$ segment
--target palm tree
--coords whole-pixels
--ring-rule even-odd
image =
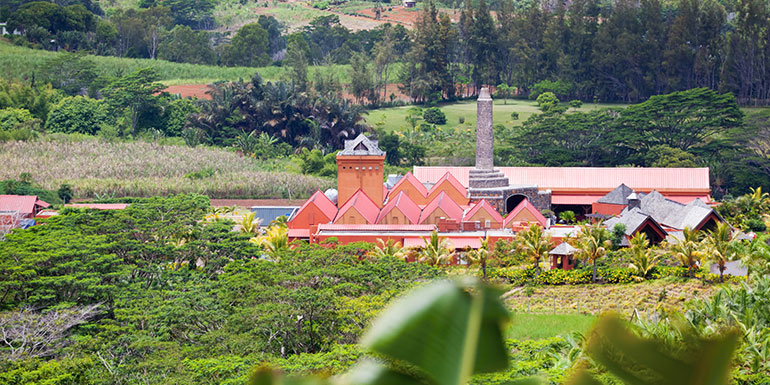
[[[475,250],[471,250],[466,254],[468,259],[469,265],[473,265],[478,264],[482,271],[483,279],[486,280],[487,279],[486,268],[488,259],[490,255],[489,240],[488,236],[481,240],[481,245],[479,249]]]
[[[257,234],[259,231],[259,226],[261,222],[261,219],[255,217],[255,212],[250,212],[242,216],[240,223],[239,222],[241,232],[249,234]]]
[[[543,232],[542,228],[536,224],[531,224],[529,228],[517,234],[517,250],[527,256],[530,261],[534,264],[536,271],[536,279],[539,275],[540,269],[540,261],[547,257],[548,253],[552,247],[551,237]]]
[[[694,277],[694,269],[701,261],[704,256],[704,252],[702,250],[702,244],[698,241],[699,234],[687,227],[683,231],[683,238],[670,245],[670,250],[672,251],[672,255],[681,262],[683,266],[688,268],[688,274],[691,278]]]
[[[639,233],[629,240],[629,247],[624,251],[630,258],[631,262],[628,267],[635,271],[638,277],[643,280],[648,275],[652,268],[656,265],[659,255],[649,248],[650,244],[646,234],[644,233]]]
[[[601,222],[591,225],[581,225],[579,235],[575,241],[577,250],[575,254],[575,257],[584,261],[589,261],[593,263],[593,282],[596,282],[597,268],[596,261],[605,256],[607,250],[612,246],[610,232],[605,228]]]
[[[731,260],[735,259],[736,253],[735,249],[736,243],[732,232],[732,228],[726,223],[719,223],[715,229],[709,232],[709,236],[705,239],[705,243],[708,247],[707,254],[711,260],[717,264],[720,272],[720,282],[723,282],[723,274],[726,269],[726,263]]]
[[[265,234],[257,237],[251,238],[250,241],[263,247],[268,253],[274,254],[280,250],[288,248],[288,229],[284,226],[272,226],[267,229]]]
[[[440,238],[437,231],[435,230],[431,233],[430,238],[424,238],[425,244],[419,254],[418,261],[424,263],[431,265],[439,264],[448,262],[453,255],[453,252],[450,247],[448,240]]]
[[[373,254],[378,258],[389,257],[393,257],[397,258],[402,259],[406,256],[406,252],[404,247],[402,247],[401,243],[393,240],[394,239],[389,239],[386,241],[381,240],[383,239],[378,239],[379,246],[373,250]]]

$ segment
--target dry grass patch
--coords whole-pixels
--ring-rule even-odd
[[[611,285],[576,285],[546,286],[527,288],[517,288],[506,297],[506,302],[513,311],[540,313],[557,313],[577,313],[596,314],[600,312],[613,311],[630,316],[635,308],[642,317],[650,315],[658,311],[662,307],[669,310],[674,309],[681,309],[685,302],[691,300],[708,298],[718,290],[718,285],[704,284],[697,280],[686,280],[686,281],[664,279],[633,284]]]
[[[264,171],[258,162],[223,149],[203,147],[191,148],[184,146],[170,145],[142,142],[109,142],[95,138],[75,140],[65,136],[54,136],[40,141],[0,143],[0,179],[18,178],[21,173],[29,172],[36,183],[47,189],[56,189],[63,183],[71,184],[77,198],[121,197],[126,196],[146,197],[182,193],[199,193],[215,198],[278,198],[297,199],[306,198],[318,189],[324,190],[333,186],[333,180],[291,173]]]

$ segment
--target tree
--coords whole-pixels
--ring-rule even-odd
[[[628,134],[630,147],[641,149],[648,149],[661,144],[686,151],[694,146],[701,145],[714,136],[732,129],[741,126],[743,115],[732,94],[719,94],[712,90],[700,88],[663,95],[657,95],[644,102],[630,106],[621,111],[621,123]]]
[[[483,280],[486,281],[487,279],[487,270],[486,270],[488,261],[491,255],[490,251],[489,240],[488,236],[482,239],[479,249],[471,250],[465,255],[470,265],[477,265],[481,268]]]
[[[296,90],[300,92],[304,92],[307,91],[308,85],[308,56],[310,51],[307,42],[302,34],[296,33],[289,36],[286,57],[287,62],[292,68],[292,75],[291,79]]]
[[[389,239],[386,241],[381,240],[383,239],[378,239],[379,246],[374,249],[374,255],[378,258],[382,258],[387,257],[399,259],[404,259],[406,255],[405,249],[400,242],[394,241],[393,239]]]
[[[505,83],[502,83],[497,85],[494,93],[494,97],[498,99],[501,98],[504,100],[504,104],[507,104],[507,99],[513,96],[516,90],[516,87],[512,87]]]
[[[362,53],[355,53],[350,60],[351,66],[350,74],[351,84],[351,93],[361,105],[364,99],[366,99],[371,103],[375,103],[378,95],[375,91],[375,86],[374,81],[367,57]]]
[[[428,123],[432,124],[441,125],[446,124],[446,115],[437,107],[431,107],[423,111],[423,119]]]
[[[710,231],[704,241],[707,247],[706,252],[709,260],[717,264],[720,274],[720,282],[723,282],[723,274],[726,269],[726,263],[735,259],[737,255],[735,237],[729,224],[723,222],[718,224],[714,230]]]
[[[55,89],[59,89],[71,96],[84,94],[86,92],[91,95],[94,90],[91,85],[96,82],[97,76],[96,65],[82,53],[73,53],[63,52],[47,60],[43,68],[45,80],[51,83]]]
[[[136,137],[137,131],[137,126],[142,113],[157,103],[158,99],[156,95],[164,88],[162,84],[156,82],[158,75],[153,69],[145,68],[118,78],[111,81],[102,91],[104,99],[113,111],[118,112],[125,112],[132,137]]]
[[[9,131],[14,129],[18,126],[26,122],[31,121],[34,119],[28,110],[20,108],[4,108],[0,110],[0,130]]]
[[[279,252],[284,249],[288,248],[288,230],[286,226],[272,226],[267,229],[264,235],[252,238],[250,241],[264,248],[264,250],[275,256]]]
[[[101,125],[108,122],[107,111],[107,107],[102,101],[81,96],[69,97],[63,99],[51,109],[44,128],[49,132],[74,133],[79,133],[93,135],[99,131]]]
[[[597,266],[597,261],[606,255],[607,251],[612,245],[609,232],[600,222],[592,225],[583,225],[579,226],[579,233],[574,241],[576,249],[575,257],[585,262],[592,262],[593,266],[593,282],[596,282]]]
[[[533,223],[526,229],[516,234],[516,239],[517,251],[525,255],[534,266],[536,271],[536,279],[539,275],[540,271],[540,261],[548,257],[548,253],[552,248],[553,246],[550,235],[544,233],[542,228],[538,225]]]
[[[57,192],[58,197],[62,200],[63,203],[69,203],[72,197],[73,197],[73,193],[72,189],[70,185],[65,183],[66,184],[61,184]]]
[[[551,92],[544,92],[538,96],[536,101],[539,109],[544,113],[548,113],[555,112],[559,111],[559,99]]]
[[[211,45],[207,31],[194,31],[188,26],[180,25],[176,25],[160,43],[158,47],[158,58],[164,60],[183,63],[202,64],[215,64],[217,59],[216,54]]]
[[[240,66],[255,67],[264,66],[270,63],[270,58],[268,55],[268,37],[267,33],[259,23],[252,23],[242,26],[233,38],[231,44],[225,47],[223,58],[224,64],[230,66]]]
[[[453,250],[450,249],[450,245],[448,240],[444,238],[440,238],[437,231],[435,230],[431,233],[430,238],[423,239],[425,244],[419,252],[418,261],[430,265],[449,263],[451,258],[454,256]]]
[[[673,257],[679,261],[682,265],[688,269],[688,274],[690,277],[694,277],[694,270],[701,262],[704,256],[702,249],[701,251],[702,246],[699,240],[699,234],[687,227],[682,231],[682,238],[673,241],[670,245]]]
[[[646,278],[655,266],[659,257],[654,251],[649,248],[650,245],[646,233],[640,232],[630,239],[629,246],[624,252],[630,258],[629,268],[633,270],[637,275],[638,279],[642,280]]]
[[[399,136],[391,132],[384,135],[379,141],[379,145],[382,150],[386,152],[386,163],[397,166],[400,165],[402,156],[400,148],[400,141]]]

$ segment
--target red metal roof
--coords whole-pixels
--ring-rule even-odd
[[[451,171],[454,167],[445,168],[436,168],[436,170],[450,170],[445,172],[440,178],[435,179],[435,184],[431,187],[431,192],[443,183],[448,183],[460,192],[463,196],[467,196],[467,190],[465,187],[468,182],[468,175],[466,171],[465,183],[461,183],[457,178]],[[421,181],[433,182],[433,180],[427,180],[424,178],[416,178]],[[419,167],[415,167],[415,173],[417,173]]]
[[[308,205],[313,205],[319,209],[330,221],[336,216],[337,212],[337,207],[324,193],[318,190],[296,211],[295,217],[301,212],[306,209]]]
[[[320,224],[318,227],[318,231],[350,231],[371,232],[384,231],[382,232],[391,231],[407,231],[430,232],[436,229],[436,225],[405,224],[391,225],[393,224]]]
[[[35,206],[43,208],[51,207],[49,206],[51,205],[41,200],[36,196],[6,195],[0,195],[0,211],[17,211],[22,215],[31,215],[35,213]]]
[[[513,184],[524,184],[537,185],[539,189],[544,190],[594,189],[610,191],[623,183],[637,191],[666,190],[709,192],[709,168],[648,168],[626,167],[611,168],[591,167],[501,167],[499,168]],[[414,174],[417,179],[423,182],[438,182],[448,171],[464,185],[468,185],[470,167],[414,167]]]
[[[288,237],[291,238],[309,238],[310,233],[310,229],[293,229],[289,228],[288,231]]]
[[[359,189],[356,192],[339,210],[335,219],[345,215],[349,210],[355,208],[364,218],[368,223],[372,224],[376,222],[380,209],[374,202],[363,190]]]
[[[393,209],[398,208],[401,213],[413,224],[417,224],[419,222],[421,211],[417,204],[402,190],[395,198],[391,198],[378,215],[376,222],[380,223],[385,216],[390,213]]]
[[[88,203],[84,204],[68,204],[64,207],[83,208],[101,210],[121,210],[126,208],[130,205],[125,203],[107,204],[101,204],[95,203],[91,204]]]
[[[503,219],[496,209],[484,199],[476,203],[465,215],[462,220],[464,221],[471,221],[471,219],[478,211],[483,209],[491,215],[496,222],[502,223]]]
[[[426,187],[411,173],[413,172],[407,172],[407,174],[402,177],[393,187],[390,191],[396,191],[402,184],[407,183],[413,186],[418,192],[424,196],[428,196],[428,191]]]
[[[446,239],[450,243],[449,247],[455,249],[465,249],[469,247],[475,249],[481,248],[481,238],[475,237],[455,237],[449,236],[447,237],[441,236],[442,239]],[[425,242],[424,238],[412,237],[404,239],[404,247],[425,247]]]
[[[590,205],[598,201],[598,200],[605,195],[593,195],[571,194],[553,194],[551,199],[551,203],[557,205]]]
[[[459,223],[462,219],[463,209],[443,191],[428,204],[424,207],[421,215],[419,221],[421,223],[429,219],[431,214],[438,208],[440,208],[450,217],[448,218]]]
[[[545,217],[526,199],[524,199],[509,213],[505,219],[504,224],[504,228],[508,225],[510,221],[512,221],[518,213],[525,210],[531,213],[542,227],[546,228],[547,221]]]

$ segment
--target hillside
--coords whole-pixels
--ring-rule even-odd
[[[307,197],[318,189],[326,189],[333,185],[331,180],[282,171],[265,171],[270,166],[222,149],[202,147],[193,148],[137,141],[112,143],[96,138],[73,139],[65,136],[51,136],[43,140],[24,142],[9,142],[0,144],[0,180],[16,178],[22,173],[33,171],[33,180],[43,188],[55,190],[63,183],[71,185],[77,198],[137,196],[162,196],[178,193],[199,193],[215,198],[280,198],[297,199]],[[272,169],[290,170],[292,166],[285,161],[275,160]]]

